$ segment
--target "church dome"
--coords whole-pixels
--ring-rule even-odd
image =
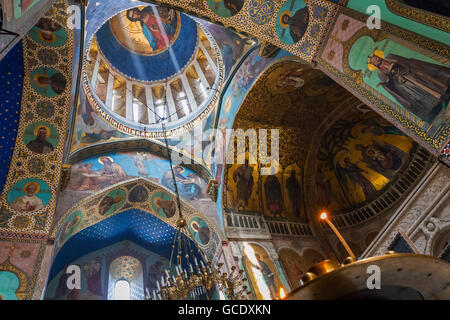
[[[162,123],[164,123],[169,137],[192,127],[195,121],[204,119],[210,113],[218,96],[223,77],[223,66],[221,53],[214,39],[204,27],[188,16],[174,10],[155,6],[140,6],[120,12],[104,23],[97,31],[90,41],[84,59],[84,85],[88,98],[99,114],[109,123],[123,132],[137,136],[150,137],[162,137]]]

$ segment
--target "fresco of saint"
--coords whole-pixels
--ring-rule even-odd
[[[273,175],[269,175],[264,184],[265,193],[266,197],[266,207],[270,215],[274,217],[281,217],[283,211],[282,206],[282,196],[281,185],[277,177]]]
[[[208,226],[204,220],[202,219],[196,219],[190,222],[190,230],[193,234],[194,239],[200,244],[202,245],[206,245],[209,243],[211,236],[211,231],[210,231]]]
[[[236,206],[237,209],[243,209],[248,206],[248,203],[252,194],[254,181],[253,176],[253,172],[254,168],[248,164],[248,160],[246,159],[244,164],[240,165],[233,174],[233,179],[236,184],[237,193]]]
[[[36,196],[40,189],[39,182],[31,181],[24,186],[23,191],[26,194],[20,197],[19,197],[12,202],[11,207],[18,211],[33,211],[41,209],[44,207],[42,200]]]
[[[52,152],[54,148],[52,144],[47,141],[47,137],[48,138],[50,134],[50,130],[43,126],[37,130],[37,134],[35,139],[30,141],[27,145],[28,148],[32,151],[38,153],[47,153]]]
[[[394,54],[388,54],[385,58],[382,50],[375,50],[369,58],[368,62],[369,70],[377,70],[380,81],[377,86],[381,86],[388,92],[404,107],[421,118],[426,121],[432,121],[439,111],[446,108],[450,98],[450,68],[412,58],[407,58]]]
[[[348,157],[343,160],[345,164],[343,168],[338,162],[336,165],[336,170],[337,176],[341,183],[345,188],[344,192],[349,191],[346,177],[348,177],[354,186],[356,184],[361,187],[363,192],[365,196],[365,200],[368,201],[372,200],[377,193],[376,189],[370,180],[365,177],[362,173],[368,173],[367,171],[362,169],[356,164],[351,162]]]
[[[168,10],[168,17],[156,16],[151,6],[142,9],[134,8],[128,10],[126,16],[132,22],[138,22],[142,25],[142,30],[151,48],[155,51],[163,50],[165,48],[169,46],[175,35],[177,27],[177,21],[174,9]],[[163,29],[160,29],[162,25]]]

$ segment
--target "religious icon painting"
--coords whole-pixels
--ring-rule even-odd
[[[239,13],[241,10],[245,2],[245,0],[208,0],[208,4],[210,9],[216,14],[221,17],[228,18],[233,16]]]
[[[140,6],[124,11],[111,19],[109,23],[114,36],[123,47],[137,54],[146,56],[159,54],[166,50],[177,40],[181,26],[181,20],[180,13],[173,9],[164,7],[146,6]]]
[[[36,122],[26,127],[23,137],[24,142],[28,149],[33,152],[42,154],[51,152],[57,147],[58,141],[58,135],[57,131],[55,127],[47,123],[41,122]]]
[[[199,217],[194,217],[189,220],[188,227],[190,232],[192,236],[199,245],[204,246],[208,245],[210,241],[211,237],[211,231],[208,225],[205,220]]]
[[[266,216],[273,218],[278,218],[285,217],[286,215],[283,204],[282,176],[281,171],[273,175],[267,175],[261,176],[261,180],[263,192],[262,195],[264,207],[264,212]]]
[[[310,67],[297,62],[290,62],[281,64],[270,73],[267,77],[267,86],[270,92],[274,95],[278,95],[285,94],[298,90],[302,89],[305,83],[312,76],[309,76],[313,74]]]
[[[132,202],[145,202],[148,197],[148,192],[146,188],[142,186],[135,186],[131,191],[129,195],[129,200]]]
[[[121,208],[124,203],[126,198],[126,194],[124,190],[118,189],[110,192],[103,198],[99,205],[99,214],[102,216],[108,216],[112,214]]]
[[[8,193],[8,202],[13,209],[20,212],[31,212],[39,210],[43,208],[47,205],[50,200],[51,196],[51,192],[49,187],[46,183],[41,180],[37,179],[25,179],[18,182],[13,186],[11,188]]]
[[[83,215],[81,211],[79,210],[75,210],[77,211],[72,212],[64,224],[62,230],[62,238],[64,241],[74,234],[80,224],[82,220]]]
[[[226,175],[227,177],[226,184],[227,202],[227,206],[238,212],[244,212],[250,214],[256,212],[260,212],[260,206],[258,186],[259,184],[260,178],[257,160],[246,152],[246,158],[243,164],[239,164],[227,165]]]
[[[305,221],[307,220],[306,215],[304,212],[303,207],[304,195],[302,185],[302,177],[301,170],[298,165],[294,163],[288,166],[283,172],[283,180],[284,200],[286,214],[288,217],[300,220]]]
[[[176,205],[172,198],[168,193],[160,191],[153,194],[151,204],[152,202],[152,207],[155,212],[159,217],[168,219],[173,217],[175,215],[176,209]]]
[[[400,105],[417,117],[430,124],[435,124],[435,120],[442,111],[446,112],[450,101],[450,68],[429,57],[390,39],[386,39],[376,42],[368,35],[364,35],[355,41],[348,55],[348,64],[352,70],[361,71],[363,82],[390,100]]]
[[[60,94],[66,89],[67,81],[63,74],[55,69],[46,67],[41,67],[33,70],[30,77],[31,85],[38,93],[46,97],[54,97]]]
[[[287,275],[289,281],[292,287],[295,288],[299,286],[301,282],[300,282],[305,272],[307,272],[306,265],[298,253],[292,249],[288,248],[284,248],[279,251],[279,257],[282,264]]]
[[[299,42],[305,34],[308,26],[309,18],[309,13],[308,8],[304,1],[300,0],[288,0],[282,7],[278,15],[276,28],[278,36],[282,42],[288,45],[292,45]]]
[[[61,46],[65,44],[67,40],[67,33],[61,24],[55,21],[48,18],[41,18],[35,26],[30,30],[29,35],[32,39],[41,44],[45,46],[57,47]]]

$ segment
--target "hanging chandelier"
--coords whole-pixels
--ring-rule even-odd
[[[179,217],[176,223],[176,233],[173,240],[171,255],[168,268],[163,273],[161,279],[156,281],[157,289],[150,293],[147,288],[146,295],[147,300],[183,300],[190,299],[197,300],[202,298],[211,299],[208,295],[209,291],[214,288],[223,292],[227,299],[232,300],[247,300],[250,293],[245,285],[247,279],[243,277],[243,271],[232,265],[230,274],[221,271],[222,263],[216,265],[208,259],[199,248],[195,245],[196,253],[191,242],[192,237],[187,227],[187,223],[182,214],[180,198],[173,168],[172,160],[165,129],[164,118],[161,118],[162,126],[168,158],[172,174],[173,184],[175,192]],[[175,256],[176,258],[176,263],[173,262]]]
[[[244,300],[248,299],[250,292],[245,284],[247,279],[243,277],[243,270],[237,270],[239,269],[232,265],[230,274],[221,271],[222,263],[216,264],[208,260],[201,250],[196,246],[196,254],[194,254],[194,248],[192,248],[191,241],[192,236],[187,227],[187,223],[182,214],[180,197],[173,167],[172,159],[168,141],[165,123],[168,117],[161,117],[153,110],[149,109],[158,117],[161,124],[166,149],[172,175],[173,187],[176,197],[177,206],[179,217],[176,223],[176,233],[173,240],[171,255],[168,267],[163,274],[160,280],[156,280],[157,288],[151,295],[147,288],[146,295],[147,300],[183,300],[192,299],[197,300],[202,298],[211,299],[208,295],[209,291],[214,288],[223,292],[225,296],[228,300]],[[172,262],[176,252],[176,263]],[[175,272],[173,272],[172,264],[174,264]]]

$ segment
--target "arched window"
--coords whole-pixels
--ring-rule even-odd
[[[117,282],[116,280],[114,291],[114,300],[130,300],[130,284],[128,281],[124,280],[118,280]]]
[[[121,256],[112,261],[109,267],[109,271],[108,300],[144,300],[143,270],[141,262],[133,256]]]

